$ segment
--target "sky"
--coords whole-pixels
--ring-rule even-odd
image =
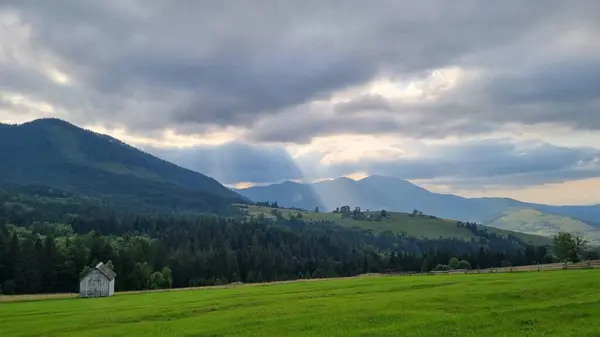
[[[4,0],[0,2],[0,123],[19,123],[43,117],[57,117],[86,128],[111,135],[158,156],[213,177],[230,186],[262,185],[290,180],[308,182],[343,176],[358,178],[372,174],[399,177],[440,192],[472,196],[506,196],[528,201],[555,204],[600,204],[600,78],[600,2],[596,0],[531,0],[313,1],[258,0],[254,1],[104,0]]]

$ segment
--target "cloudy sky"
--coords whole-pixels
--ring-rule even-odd
[[[600,79],[600,0],[528,0],[316,1],[259,0],[255,1],[93,0],[0,0],[0,122],[17,123],[43,117],[59,117],[78,125],[109,134],[162,157],[214,177],[229,185],[267,184],[286,180],[313,181],[341,176],[360,177],[373,173],[409,179],[433,190],[471,196],[508,196],[530,201],[558,204],[600,203]]]

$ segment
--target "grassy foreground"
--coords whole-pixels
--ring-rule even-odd
[[[111,298],[93,299],[57,299],[32,302],[0,303],[0,336],[272,336],[546,336],[600,336],[600,330],[600,270],[593,270],[517,273],[509,274],[370,277],[263,285],[249,285],[229,288],[135,294],[119,294]]]

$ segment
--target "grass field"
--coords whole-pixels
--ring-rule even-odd
[[[247,285],[228,288],[131,294],[118,294],[112,298],[89,299],[58,299],[24,302],[0,303],[0,336],[272,336],[558,336],[600,336],[600,269],[477,275],[390,276],[354,278],[264,285]]]
[[[380,221],[372,221],[354,220],[350,218],[346,218],[342,219],[340,214],[328,213],[319,213],[306,211],[301,213],[304,219],[315,220],[330,220],[343,227],[369,229],[375,232],[379,232],[387,230],[397,233],[403,232],[412,237],[420,237],[434,239],[441,237],[446,238],[458,238],[468,240],[476,237],[473,233],[467,229],[456,226],[456,220],[451,220],[439,218],[431,218],[428,216],[419,216],[413,217],[406,213],[394,212],[388,212],[390,218]],[[524,241],[537,245],[544,245],[551,244],[551,239],[546,237],[541,236],[509,231],[491,227],[485,227],[490,231],[505,234],[510,233]],[[272,208],[252,205],[247,207],[251,215],[257,216],[261,213],[268,217],[275,217],[271,214]],[[278,209],[285,218],[291,215],[296,215],[299,211],[284,209]],[[374,215],[376,212],[370,213]]]

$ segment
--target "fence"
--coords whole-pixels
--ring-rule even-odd
[[[403,275],[407,276],[412,275],[426,275],[449,274],[474,274],[497,273],[520,272],[533,272],[557,270],[572,269],[587,269],[600,268],[600,260],[591,260],[587,261],[583,261],[576,263],[567,262],[563,263],[542,264],[511,267],[503,267],[482,269],[456,270],[441,271],[419,272],[389,272],[388,275]]]
[[[544,264],[523,266],[511,267],[491,268],[480,270],[470,270],[465,272],[470,273],[490,273],[519,272],[546,271],[554,270],[571,269],[583,269],[600,268],[600,260],[591,260],[587,261],[583,261],[576,263],[572,263],[568,262],[562,263]]]

